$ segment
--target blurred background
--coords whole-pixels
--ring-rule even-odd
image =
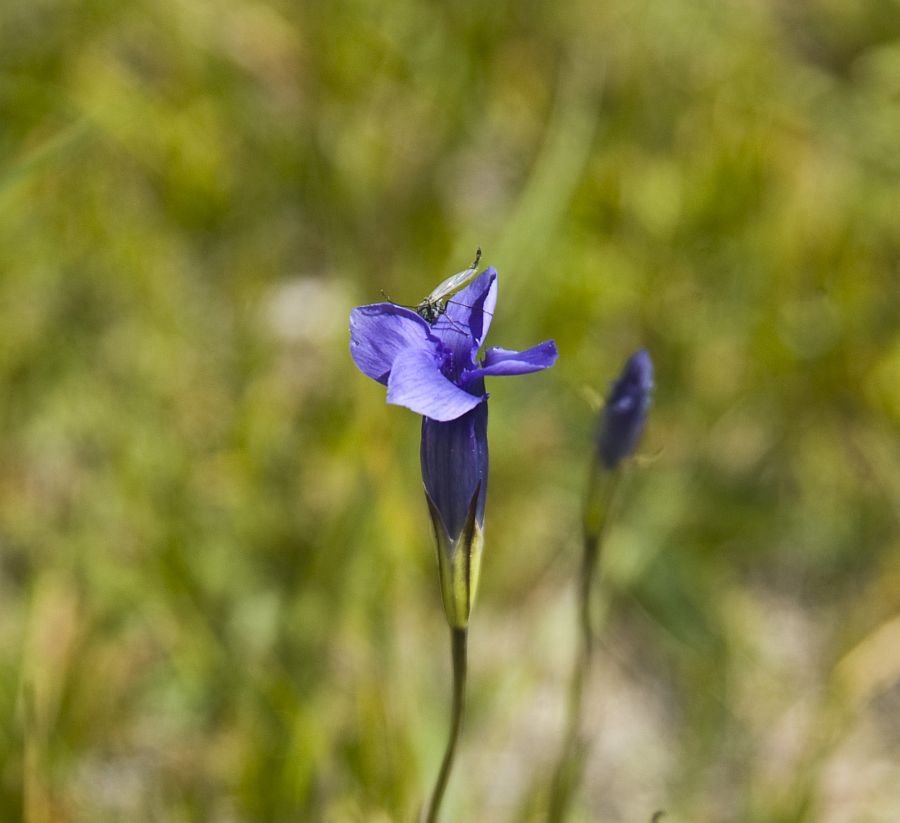
[[[32,821],[410,821],[434,779],[445,738],[450,685],[448,641],[418,463],[419,421],[355,369],[348,354],[348,310],[388,295],[409,304],[470,262],[477,244],[500,273],[500,299],[488,344],[521,349],[553,336],[562,356],[550,372],[491,384],[491,464],[485,561],[471,633],[469,711],[445,820],[538,821],[562,733],[565,691],[574,652],[579,509],[598,400],[633,349],[650,348],[659,383],[641,455],[631,467],[603,559],[605,627],[588,701],[593,750],[573,820],[707,822],[896,821],[900,810],[900,13],[897,0],[638,0],[474,3],[210,0],[6,0],[0,33],[0,819]]]

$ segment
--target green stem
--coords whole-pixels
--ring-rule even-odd
[[[620,472],[607,473],[593,465],[591,471],[584,516],[583,537],[583,548],[579,579],[578,602],[579,650],[573,667],[568,696],[566,729],[551,788],[547,817],[548,823],[562,823],[566,818],[573,797],[580,781],[586,746],[580,737],[583,711],[584,688],[592,665],[595,636],[591,605],[594,578],[609,512]]]
[[[444,756],[428,807],[422,819],[427,823],[436,823],[445,791],[452,768],[463,716],[467,661],[467,629],[451,627],[453,675],[453,692],[449,736]]]

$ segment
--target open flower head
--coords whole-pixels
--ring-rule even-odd
[[[476,590],[481,552],[488,465],[486,377],[525,374],[551,367],[557,358],[556,344],[550,340],[521,352],[498,348],[487,349],[481,362],[476,358],[489,329],[497,301],[497,272],[489,267],[447,304],[446,311],[430,325],[412,309],[386,302],[354,308],[350,315],[351,355],[362,372],[387,386],[387,401],[423,414],[421,461],[424,485],[437,541],[445,610],[452,626],[466,626]]]

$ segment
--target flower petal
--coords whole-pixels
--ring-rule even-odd
[[[447,310],[455,320],[455,312],[461,313],[460,321],[465,320],[470,328],[476,349],[482,344],[488,332],[496,306],[497,294],[497,271],[492,267],[488,267],[481,275],[467,287],[459,292],[448,305]]]
[[[438,351],[440,345],[427,323],[412,310],[389,303],[378,303],[354,308],[350,315],[350,354],[358,367],[364,374],[386,385],[396,357],[402,352],[409,350]]]
[[[388,382],[387,402],[404,406],[435,421],[452,421],[486,400],[486,394],[476,395],[469,393],[452,382],[441,372],[439,364],[433,353],[419,348],[409,348],[394,359]]]
[[[453,354],[452,369],[454,376],[459,376],[463,370],[475,366],[475,356],[488,331],[496,305],[497,295],[497,272],[490,266],[476,278],[472,283],[449,300],[444,313],[437,319],[432,327],[432,331]]]
[[[497,348],[490,349],[486,353],[481,367],[467,373],[466,379],[487,376],[503,376],[525,374],[549,368],[556,362],[558,355],[556,344],[552,339],[521,352]]]

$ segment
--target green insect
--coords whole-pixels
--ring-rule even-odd
[[[417,314],[425,320],[430,325],[434,324],[446,310],[447,304],[453,296],[467,286],[476,278],[482,253],[481,248],[477,247],[475,261],[466,269],[449,277],[442,282],[414,308]]]

